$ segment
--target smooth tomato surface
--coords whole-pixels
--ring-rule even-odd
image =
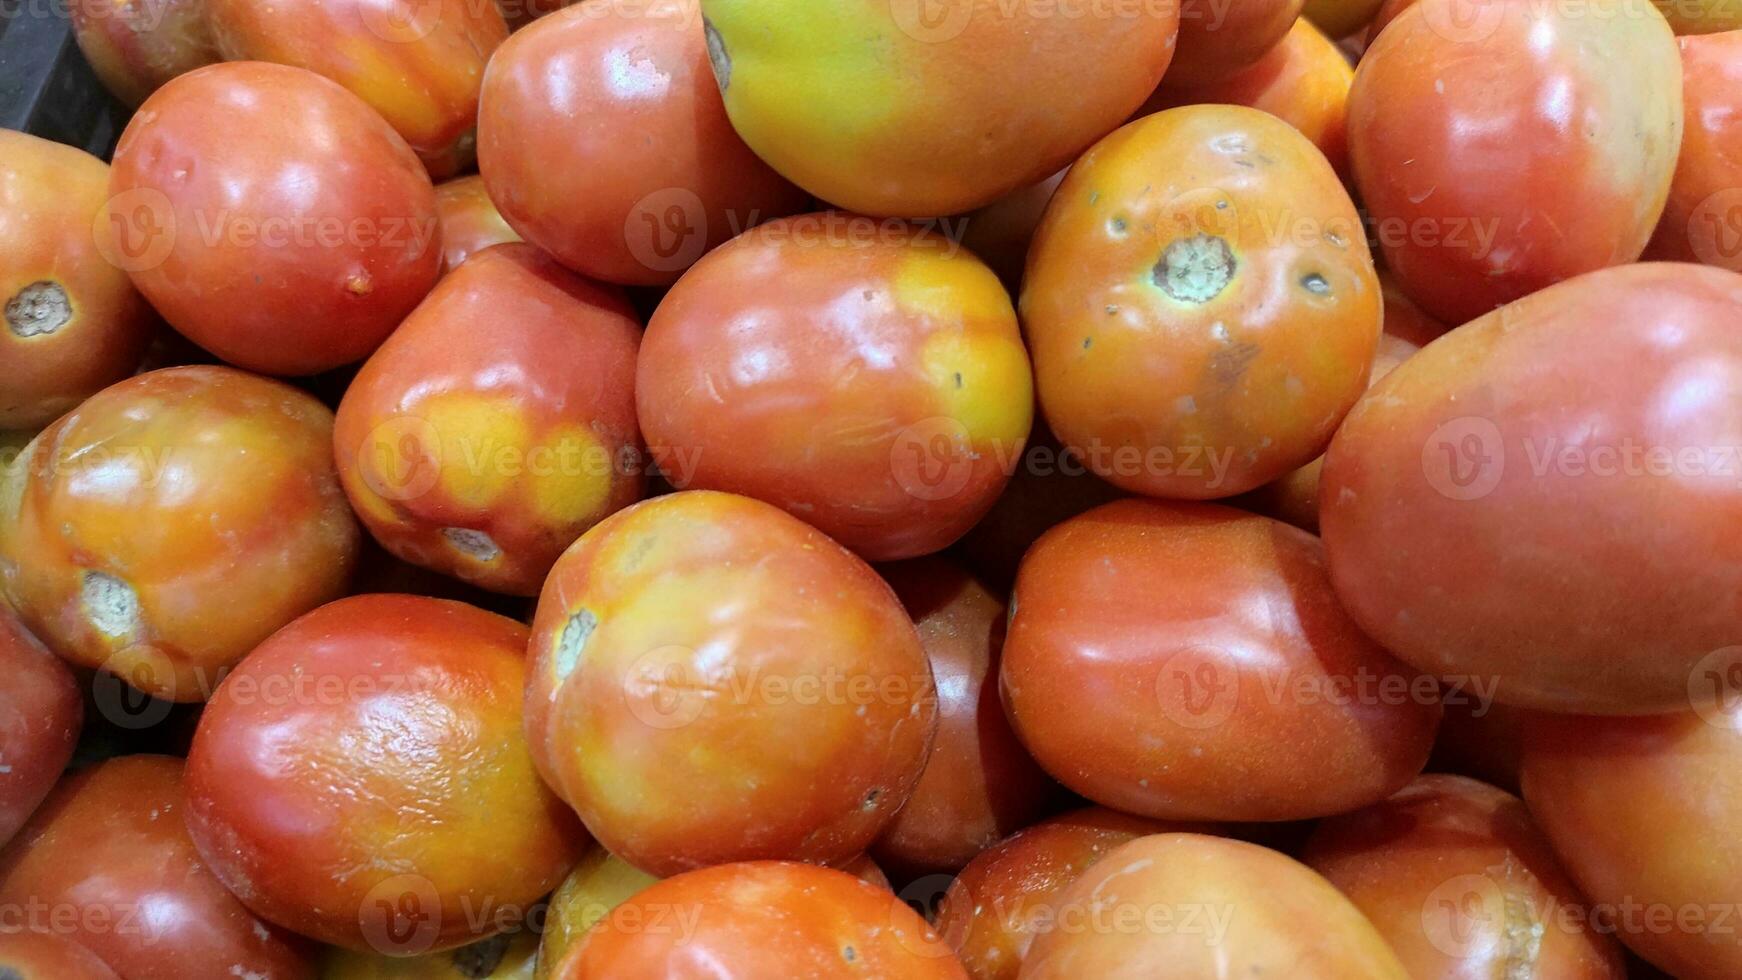
[[[77,44],[105,88],[123,103],[136,108],[155,90],[176,76],[222,60],[206,16],[208,0],[157,0],[149,5],[115,0],[77,0],[67,6]]]
[[[0,975],[15,980],[117,980],[117,975],[98,956],[66,937],[46,932],[10,931],[0,934]]]
[[[1703,263],[1742,272],[1742,30],[1679,39],[1684,76],[1684,134],[1668,201],[1646,256],[1654,259]]]
[[[1304,0],[1181,0],[1178,50],[1165,78],[1178,85],[1203,85],[1217,82],[1255,63],[1282,42],[1303,11]]]
[[[436,205],[440,224],[443,253],[442,268],[444,274],[455,269],[471,255],[492,245],[521,241],[520,236],[507,224],[490,198],[482,178],[476,174],[445,181],[435,187]]]
[[[72,757],[82,727],[83,707],[79,685],[72,672],[25,629],[4,602],[0,600],[0,758],[5,764],[0,770],[0,847],[9,841],[53,788]]]

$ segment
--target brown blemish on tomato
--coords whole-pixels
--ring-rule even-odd
[[[729,88],[732,70],[732,61],[722,36],[710,21],[704,17],[704,28],[709,57],[720,90],[725,93]]]
[[[109,639],[127,639],[136,636],[140,627],[140,609],[137,595],[131,586],[121,579],[101,572],[86,571],[82,580],[80,606],[89,624]]]
[[[26,286],[5,303],[4,314],[9,329],[17,336],[23,338],[52,335],[72,319],[71,303],[63,287],[58,283],[42,279]]]

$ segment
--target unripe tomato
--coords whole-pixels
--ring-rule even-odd
[[[435,191],[443,251],[442,270],[444,274],[455,269],[471,255],[492,245],[522,241],[520,237],[507,223],[489,197],[482,178],[478,174],[450,180],[437,185]]]
[[[72,756],[82,728],[83,707],[79,685],[67,667],[27,632],[4,602],[0,600],[0,763],[0,847],[10,840],[54,787]]]
[[[125,130],[115,152],[106,215],[118,238],[112,258],[132,275],[135,284],[176,329],[226,361],[266,374],[311,374],[363,359],[429,291],[439,274],[441,253],[433,186],[412,150],[368,105],[338,85],[303,69],[253,62],[213,65],[177,78],[147,100]]]
[[[726,493],[690,492],[652,499],[608,518],[583,536],[559,561],[545,587],[533,625],[526,732],[542,772],[608,850],[649,873],[665,875],[725,861],[768,858],[837,863],[862,853],[907,800],[920,775],[937,726],[933,676],[920,640],[894,593],[863,562],[810,527],[768,505]]]
[[[1131,492],[1194,499],[1226,498],[1262,485],[1316,458],[1365,386],[1381,329],[1380,289],[1355,207],[1322,154],[1288,124],[1259,110],[1232,106],[1193,106],[1146,116],[1106,138],[1078,162],[1055,195],[1031,251],[1020,307],[1033,353],[1041,405],[1052,430],[1098,475]]]
[[[490,193],[508,222],[523,236],[578,272],[603,280],[636,285],[670,284],[708,251],[756,223],[805,209],[809,198],[757,158],[732,129],[710,71],[697,0],[589,0],[539,20],[505,44],[486,74],[480,121],[479,163]]]
[[[227,669],[281,625],[343,592],[359,537],[332,464],[332,414],[308,395],[283,384],[218,366],[162,369],[124,381],[94,396],[41,434],[0,479],[0,587],[27,626],[60,656],[78,665],[107,669],[146,693],[177,701],[204,701]]]
[[[539,934],[528,928],[509,933],[504,933],[450,950],[411,957],[400,957],[334,948],[328,949],[320,980],[532,980],[539,949]]]
[[[206,17],[208,0],[154,0],[150,4],[122,0],[76,0],[68,6],[76,42],[102,84],[120,101],[136,108],[155,90],[176,76],[222,60]]]
[[[547,980],[570,949],[598,922],[618,906],[661,880],[635,868],[602,848],[596,846],[585,855],[550,897],[535,970],[536,980]]]
[[[1166,76],[1173,83],[1185,86],[1197,86],[1215,83],[1255,63],[1284,39],[1301,14],[1305,0],[1181,0],[1178,50]]]
[[[1695,668],[1708,654],[1738,642],[1734,599],[1742,585],[1742,390],[1731,384],[1733,362],[1742,361],[1742,275],[1698,266],[1662,264],[1608,269],[1558,285],[1453,331],[1393,371],[1351,412],[1324,459],[1320,517],[1336,591],[1357,623],[1387,649],[1418,668],[1442,676],[1496,682],[1498,700],[1534,709],[1609,714],[1651,713],[1687,707]]]
[[[0,933],[0,976],[15,980],[118,980],[117,975],[98,956],[64,936],[46,932],[10,931]]]
[[[487,249],[451,272],[359,372],[340,404],[335,431],[337,463],[347,494],[367,527],[394,555],[495,591],[536,596],[556,558],[589,526],[640,498],[644,479],[633,389],[640,328],[622,292],[584,280],[528,244],[507,244]]]
[[[188,758],[188,825],[196,846],[220,879],[264,918],[333,945],[401,957],[464,945],[524,922],[527,908],[558,883],[586,840],[575,820],[538,778],[521,731],[526,627],[455,601],[373,594],[330,603],[272,635],[227,678],[206,708]]]
[[[1646,256],[1660,260],[1696,262],[1742,272],[1742,225],[1736,218],[1742,211],[1742,30],[1679,39],[1684,75],[1684,135],[1668,201]]]
[[[1675,167],[1683,127],[1679,59],[1669,27],[1647,0],[1617,0],[1601,13],[1530,0],[1425,0],[1398,15],[1362,58],[1349,102],[1349,134],[1354,176],[1386,260],[1407,293],[1434,317],[1459,324],[1574,275],[1637,260],[1661,214]]]
[[[312,980],[316,973],[305,943],[258,920],[224,887],[197,855],[184,824],[183,761],[161,756],[134,755],[107,761],[66,778],[0,857],[0,906],[9,910],[8,928],[52,932],[91,950],[124,980],[183,980],[240,976],[278,980]],[[65,974],[54,974],[50,980],[71,980]]]
[[[1320,822],[1301,859],[1337,887],[1375,926],[1413,977],[1477,980],[1506,976],[1552,977],[1561,980],[1619,980],[1625,975],[1620,948],[1592,916],[1521,800],[1496,788],[1457,776],[1423,776],[1385,802]]]
[[[714,69],[732,123],[754,151],[797,184],[838,208],[879,216],[932,217],[974,210],[1055,173],[1132,113],[1154,89],[1173,57],[1181,10],[1175,0],[1104,5],[1085,16],[1081,7],[1036,3],[958,2],[945,5],[885,0],[701,0]]]
[[[1384,799],[1421,773],[1440,713],[1437,684],[1394,660],[1359,631],[1333,595],[1319,540],[1291,526],[1221,506],[1128,500],[1099,508],[1053,529],[1028,552],[1018,579],[1002,668],[1004,699],[1017,733],[1044,768],[1068,787],[1100,804],[1159,819],[1282,821],[1325,816]]]
[[[109,167],[86,152],[21,133],[0,129],[0,315],[0,429],[43,427],[96,391],[129,375],[140,363],[157,321],[124,272],[107,261],[115,242],[109,225],[100,219],[107,197]]]
[[[990,508],[1015,467],[1032,423],[1033,401],[1029,363],[1009,296],[991,271],[948,238],[913,226],[831,212],[770,222],[712,252],[667,294],[649,324],[638,367],[636,393],[642,430],[666,478],[680,488],[722,490],[758,498],[787,510],[872,561],[896,560],[938,552],[960,538]]]

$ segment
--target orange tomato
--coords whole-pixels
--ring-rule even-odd
[[[624,902],[661,880],[637,869],[600,847],[595,847],[588,852],[550,896],[535,968],[536,980],[547,980],[572,947],[598,922]]]
[[[1255,63],[1282,41],[1299,18],[1304,6],[1304,0],[1181,0],[1178,50],[1166,76],[1176,84],[1191,86],[1211,84]]]
[[[96,955],[68,938],[48,932],[9,931],[0,934],[0,975],[17,980],[117,980],[117,975]]]
[[[489,197],[481,176],[473,175],[450,180],[435,186],[435,197],[443,250],[442,270],[444,274],[456,268],[471,255],[492,245],[522,241],[520,236],[507,224]]]
[[[1742,273],[1742,155],[1742,30],[1679,39],[1684,75],[1684,136],[1667,204],[1647,252],[1648,258],[1672,261],[1698,262]]]

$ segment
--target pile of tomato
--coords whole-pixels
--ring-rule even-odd
[[[1034,980],[1742,977],[1742,6],[1723,0],[1271,0],[71,0],[77,43],[112,94],[136,108],[109,160],[18,132],[0,132],[0,969],[6,980],[284,980],[380,978]]]

